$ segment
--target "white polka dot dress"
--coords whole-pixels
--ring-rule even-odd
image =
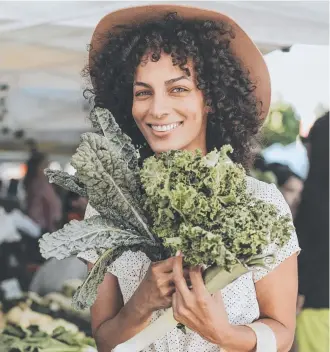
[[[254,272],[250,272],[240,277],[221,291],[229,320],[231,324],[240,325],[251,323],[259,318],[259,308],[256,296],[255,283],[269,273],[266,269],[257,268]],[[150,263],[150,261],[144,253],[140,252],[135,253],[128,251],[116,260],[112,265],[108,267],[108,271],[117,277],[123,297],[125,303],[129,300],[146,273]],[[220,347],[205,340],[196,333],[192,332],[185,334],[175,327],[171,332],[167,333],[164,337],[157,340],[147,348],[142,351],[144,352],[220,352]],[[290,214],[290,210],[282,195],[275,185],[271,185],[247,176],[247,181],[248,191],[252,193],[256,198],[276,205],[281,214]],[[267,252],[272,253],[275,249],[276,259],[270,269],[272,270],[287,258],[293,254],[300,251],[299,244],[294,230],[289,241],[283,248],[278,248],[272,245],[267,248]],[[78,253],[78,257],[88,262],[95,263],[98,258],[97,254],[94,250]],[[92,207],[88,206],[86,213],[86,218],[98,214]],[[163,311],[153,313],[153,320],[156,320]]]

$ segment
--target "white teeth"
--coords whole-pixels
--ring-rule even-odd
[[[159,126],[157,125],[151,125],[151,128],[155,130],[156,131],[168,131],[173,129],[179,126],[181,124],[179,123],[174,123],[176,124],[164,125]]]

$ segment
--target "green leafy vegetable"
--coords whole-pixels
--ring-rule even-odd
[[[85,185],[90,203],[99,213],[105,217],[112,217],[114,213],[121,216],[123,220],[132,226],[137,228],[141,233],[154,239],[148,228],[145,217],[141,211],[141,200],[142,196],[138,181],[138,175],[128,168],[128,164],[120,155],[109,148],[107,138],[91,133],[86,133],[82,135],[82,141],[72,159],[71,164],[77,169],[76,177]]]
[[[118,154],[119,157],[126,161],[128,167],[132,170],[138,172],[138,154],[136,150],[131,142],[131,138],[122,132],[119,126],[116,122],[114,117],[110,111],[96,107],[92,111],[90,115],[90,120],[92,124],[107,140],[109,145],[109,149]]]
[[[45,173],[48,178],[50,183],[54,183],[68,190],[78,194],[83,197],[87,196],[86,190],[84,189],[83,185],[79,184],[79,180],[74,176],[67,173],[63,171],[47,169],[46,168]]]
[[[40,331],[38,327],[34,326],[24,329],[16,325],[8,325],[0,335],[0,351],[3,352],[83,352],[88,350],[93,344],[90,339],[81,337],[77,334],[68,331],[61,327],[58,328],[53,331],[52,335],[48,335],[47,333]]]
[[[103,280],[108,267],[126,250],[143,251],[152,261],[164,259],[179,249],[184,252],[186,263],[193,265],[202,263],[211,267],[206,271],[205,282],[208,288],[219,289],[255,266],[264,266],[268,260],[273,260],[273,256],[265,257],[263,253],[266,246],[272,243],[282,246],[289,239],[292,228],[289,216],[280,216],[275,206],[257,199],[247,192],[246,173],[242,166],[232,162],[228,155],[232,150],[231,146],[224,146],[220,151],[215,150],[203,156],[201,152],[171,151],[146,159],[142,168],[138,168],[138,154],[129,137],[122,133],[114,118],[108,110],[95,108],[89,117],[97,133],[84,133],[81,142],[71,161],[77,173],[73,176],[55,171],[46,172],[52,181],[66,188],[88,196],[90,204],[101,215],[79,222],[73,221],[60,230],[52,234],[45,234],[40,241],[41,254],[46,258],[53,257],[61,259],[89,249],[95,249],[99,255],[99,259],[92,269],[84,283],[76,292],[73,301],[76,309],[84,309],[91,306],[95,300],[98,286]],[[168,327],[172,326],[170,321]]]
[[[122,219],[115,219],[115,221],[99,216],[95,216],[81,221],[73,220],[61,229],[51,234],[47,233],[39,240],[39,245],[42,256],[47,259],[54,257],[60,260],[72,255],[76,255],[83,251],[97,248],[100,252],[110,248],[114,249],[132,243],[137,240],[146,246],[152,246],[154,242],[146,237],[141,237],[139,233],[133,228],[126,226],[124,227],[119,221]],[[154,257],[157,258],[157,252]]]
[[[261,255],[268,244],[275,243],[281,246],[289,240],[293,228],[289,216],[279,216],[277,208],[273,205],[257,199],[247,192],[246,171],[239,165],[232,162],[228,155],[233,149],[229,146],[225,146],[219,151],[215,150],[205,156],[199,151],[193,153],[186,151],[172,151],[161,154],[157,157],[151,157],[146,160],[141,171],[141,180],[147,196],[144,208],[150,215],[153,223],[152,230],[163,240],[163,244],[170,249],[173,255],[179,249],[185,254],[185,262],[191,265],[203,264],[224,266],[229,271],[238,261],[244,263],[257,255]]]
[[[106,268],[124,252],[128,250],[145,252],[153,261],[165,258],[163,249],[159,241],[155,240],[149,228],[149,224],[143,210],[143,197],[139,175],[139,170],[137,161],[138,154],[131,142],[130,138],[122,133],[110,112],[104,109],[95,108],[90,116],[93,125],[98,133],[86,133],[82,135],[81,142],[70,163],[77,170],[74,176],[58,171],[46,170],[46,174],[52,182],[81,195],[87,195],[90,203],[100,215],[80,222],[73,221],[66,225],[60,230],[51,234],[45,234],[39,242],[42,255],[46,258],[54,257],[58,259],[62,259],[90,249],[95,249],[100,256],[92,271],[83,284],[77,291],[73,299],[73,306],[78,309],[84,309],[91,306],[95,299],[98,285],[103,281]]]
[[[126,251],[131,250],[132,252],[141,251],[145,252],[148,257],[153,261],[160,259],[159,252],[159,246],[152,243],[141,240],[142,239],[137,237],[135,238],[131,238],[126,242],[121,242],[121,244],[106,250],[99,258],[89,273],[87,278],[82,285],[76,292],[73,298],[73,305],[75,309],[85,309],[91,306],[95,301],[97,292],[97,288],[102,282],[105,274],[109,265]]]

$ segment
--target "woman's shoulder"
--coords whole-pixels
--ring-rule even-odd
[[[275,185],[276,184],[272,184],[261,181],[255,178],[250,176],[246,176],[247,188],[248,192],[251,192],[255,197],[268,199],[273,197],[275,192],[274,190],[277,189]]]
[[[274,204],[277,208],[280,215],[289,215],[292,222],[292,218],[290,209],[282,194],[278,189],[275,184],[269,184],[258,180],[252,177],[248,176],[247,179],[247,190],[255,197],[268,203]],[[289,240],[283,247],[279,247],[274,244],[270,244],[264,251],[264,254],[275,254],[275,258],[274,263],[268,266],[268,270],[259,267],[254,270],[253,274],[253,278],[254,282],[258,281],[268,274],[269,272],[273,270],[280,264],[289,257],[295,253],[299,253],[300,249],[296,233],[294,229],[293,230]]]
[[[270,184],[256,179],[250,176],[246,176],[247,187],[247,191],[255,197],[260,200],[264,201],[268,203],[274,204],[282,215],[287,214],[291,214],[290,209],[281,192],[280,192],[275,184]]]

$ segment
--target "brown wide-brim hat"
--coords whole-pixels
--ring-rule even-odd
[[[244,31],[233,19],[222,13],[210,10],[187,6],[166,4],[156,4],[154,5],[146,5],[121,9],[110,13],[103,17],[97,25],[93,34],[91,42],[91,46],[94,52],[100,50],[102,46],[102,40],[99,39],[113,29],[118,34],[118,28],[113,28],[119,25],[126,25],[141,24],[147,21],[159,19],[163,17],[170,12],[175,12],[182,18],[188,20],[210,20],[216,22],[220,21],[227,23],[232,27],[236,37],[230,40],[230,47],[234,55],[238,57],[244,67],[249,71],[251,80],[256,84],[256,88],[254,92],[258,101],[262,101],[262,111],[260,116],[263,120],[267,115],[269,110],[271,98],[271,84],[269,72],[265,61],[262,54],[249,36]]]

